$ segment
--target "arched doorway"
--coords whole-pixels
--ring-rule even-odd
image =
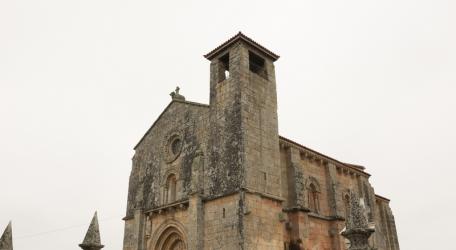
[[[163,231],[159,237],[155,245],[154,250],[185,250],[187,249],[185,240],[184,239],[182,232],[177,229],[176,227],[172,226],[170,226]]]

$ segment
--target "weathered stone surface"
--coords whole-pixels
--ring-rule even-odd
[[[370,240],[370,244],[378,250],[399,250],[394,220],[387,199],[377,196],[369,183],[369,174],[361,167],[341,162],[278,135],[277,99],[274,62],[279,57],[240,33],[239,34],[206,56],[210,61],[210,96],[209,105],[186,101],[178,88],[171,95],[173,99],[135,147],[130,177],[127,209],[125,219],[124,250],[179,249],[199,250],[204,249],[345,249],[345,238],[339,234],[348,218],[349,207],[348,190],[356,190],[364,200],[370,222],[375,222],[379,229]],[[299,109],[297,115],[305,116],[307,109]]]
[[[366,212],[364,207],[360,205],[358,195],[354,192],[350,192],[350,203],[349,214],[346,222],[346,226],[345,230],[341,232],[341,235],[345,237],[350,241],[350,245],[349,250],[369,250],[370,248],[368,239],[375,230],[373,227],[369,227],[368,220],[366,216]]]
[[[12,231],[12,224],[10,221],[9,223],[5,229],[0,239],[0,250],[13,250],[13,246]]]
[[[100,236],[99,225],[98,223],[97,212],[95,212],[83,241],[83,243],[79,244],[80,247],[85,250],[98,250],[104,247],[101,243]]]

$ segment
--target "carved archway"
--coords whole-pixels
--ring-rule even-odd
[[[155,250],[186,250],[187,248],[186,238],[182,230],[177,224],[172,223],[167,225],[157,232],[157,237],[154,241],[152,249]]]

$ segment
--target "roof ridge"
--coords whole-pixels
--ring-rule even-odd
[[[260,44],[251,38],[247,36],[240,31],[238,33],[220,45],[215,48],[205,55],[203,56],[207,59],[210,60],[219,53],[225,48],[229,46],[231,44],[238,40],[242,40],[248,43],[254,47],[265,53],[267,55],[272,58],[275,62],[280,56],[271,51]]]

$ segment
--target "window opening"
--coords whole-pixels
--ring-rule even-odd
[[[176,155],[180,152],[181,144],[181,140],[178,138],[177,138],[172,142],[171,147],[171,149],[173,154]]]
[[[343,198],[344,202],[345,214],[346,218],[348,218],[350,206],[350,198],[348,194],[345,194]]]
[[[165,197],[166,203],[171,203],[175,201],[176,199],[176,178],[174,174],[171,174],[167,179],[165,191],[166,191],[166,199]]]
[[[249,51],[249,70],[254,73],[259,75],[264,78],[267,79],[267,73],[265,65],[265,59]]]
[[[228,53],[219,58],[219,71],[218,69],[219,75],[219,82],[221,82],[229,78],[229,53]]]
[[[309,192],[308,196],[309,202],[309,209],[314,212],[318,212],[319,210],[319,201],[318,192],[316,186],[312,182],[309,186]]]

